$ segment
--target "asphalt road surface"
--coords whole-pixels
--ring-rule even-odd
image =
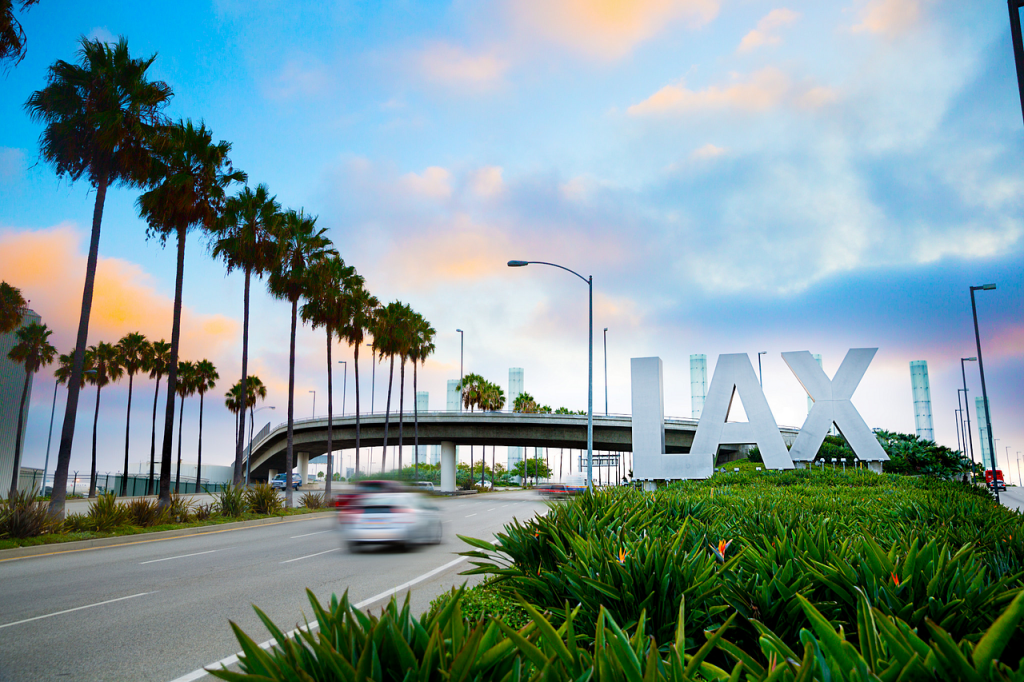
[[[396,588],[400,599],[409,591],[414,614],[423,612],[435,596],[468,579],[457,574],[470,566],[456,554],[469,548],[455,534],[487,539],[513,518],[526,519],[547,507],[535,493],[520,491],[438,500],[444,522],[444,542],[405,552],[383,549],[351,554],[344,549],[333,518],[302,519],[235,530],[4,561],[0,562],[0,681],[77,679],[81,680],[140,680],[215,679],[196,672],[240,650],[227,622],[233,620],[258,643],[270,637],[251,607],[256,604],[285,632],[312,618],[305,591],[307,587],[323,602],[348,590],[350,600],[369,610],[378,609]]]
[[[1011,509],[1015,509],[1024,513],[1024,489],[1013,486],[1008,486],[1006,490],[1000,492],[1000,500],[1003,505]]]

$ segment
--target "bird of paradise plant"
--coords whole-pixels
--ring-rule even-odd
[[[725,554],[733,540],[719,540],[717,547],[709,545],[718,561],[723,562],[725,561]]]

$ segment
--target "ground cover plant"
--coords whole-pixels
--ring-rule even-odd
[[[1024,680],[1024,545],[1022,515],[996,506],[983,491],[955,482],[862,472],[796,471],[723,473],[707,481],[679,483],[653,493],[621,488],[578,497],[526,522],[513,521],[491,542],[468,538],[471,572],[490,576],[482,585],[442,597],[418,620],[393,600],[377,618],[354,610],[344,597],[323,608],[311,597],[318,630],[286,638],[266,619],[279,648],[263,652],[236,627],[245,654],[241,673],[218,673],[223,679],[522,680],[686,680],[690,679],[777,680]],[[519,630],[505,621],[513,598],[530,622]]]

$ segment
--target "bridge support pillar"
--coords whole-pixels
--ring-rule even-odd
[[[309,457],[309,453],[303,452],[297,452],[297,463],[298,471],[302,485],[307,485],[307,480]]]
[[[440,480],[440,490],[443,492],[454,492],[456,489],[456,447],[454,442],[450,441],[442,441],[440,461],[441,465]]]
[[[268,472],[268,476],[267,483],[268,483],[274,479],[278,472],[276,469],[269,469]]]

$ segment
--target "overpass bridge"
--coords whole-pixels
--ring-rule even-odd
[[[430,411],[419,413],[419,445],[442,445],[442,485],[444,485],[445,453],[449,449],[453,458],[456,445],[516,446],[587,450],[587,416],[545,413],[475,412]],[[287,424],[283,422],[252,443],[251,480],[266,480],[274,473],[284,471],[287,445]],[[327,453],[327,417],[294,421],[293,441],[294,463],[305,478],[308,460]],[[632,452],[632,419],[630,415],[595,415],[593,419],[593,447],[595,452]],[[699,420],[687,418],[665,418],[665,445],[667,453],[688,453]],[[360,415],[360,447],[381,447],[384,443],[385,413]],[[356,419],[354,415],[333,418],[333,447],[335,451],[355,448]],[[413,446],[415,426],[411,412],[404,415],[403,445]],[[397,446],[399,437],[398,414],[391,413],[387,446]],[[796,427],[780,427],[785,443],[791,444],[799,432]],[[738,446],[722,446],[719,456],[729,458],[738,451]]]

